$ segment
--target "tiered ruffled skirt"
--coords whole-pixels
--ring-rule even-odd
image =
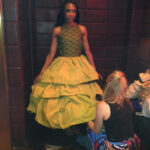
[[[90,65],[85,56],[82,55],[78,57],[57,57],[44,72],[40,80],[36,84],[32,86],[32,92],[30,96],[30,101],[29,105],[27,109],[28,111],[36,114],[36,121],[40,124],[47,127],[51,128],[64,129],[69,127],[73,125],[84,123],[89,121],[95,119],[96,103],[97,105],[96,96],[97,94],[102,95],[103,91],[96,82],[98,75],[94,68]]]

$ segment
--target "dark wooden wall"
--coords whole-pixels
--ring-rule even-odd
[[[126,71],[129,79],[132,81],[139,78],[138,76],[139,72],[145,72],[146,68],[150,67],[150,53],[149,55],[150,50],[149,46],[150,44],[150,40],[148,43],[148,38],[150,37],[149,28],[150,30],[149,21],[149,17],[148,17],[150,13],[149,11],[150,9],[150,2],[147,0],[143,1],[137,0],[133,0],[132,9],[132,13],[130,27],[129,42],[127,51],[127,63],[126,67],[127,69]]]
[[[142,1],[138,0],[134,0],[133,3],[131,23],[129,41],[127,59],[127,69],[126,71],[129,79],[132,81],[136,79],[139,79],[139,75],[138,77],[139,72],[145,72],[146,68],[150,68],[150,27],[150,3],[148,0]]]
[[[29,34],[30,36],[29,27],[29,23],[28,16],[31,14],[28,14],[28,1],[24,0],[5,0],[3,1],[4,11],[4,20],[5,26],[4,24],[5,32],[5,51],[7,62],[8,84],[9,109],[10,119],[10,124],[11,136],[12,144],[20,143],[24,141],[25,133],[25,125],[26,127],[25,115],[26,101],[28,101],[28,95],[30,94],[26,94],[29,88],[27,88],[31,85],[30,82],[32,75],[31,70],[30,53]]]
[[[27,131],[26,130],[31,119],[28,119],[28,115],[25,110],[29,101],[30,86],[31,86],[33,79],[39,72],[49,51],[49,47],[51,42],[51,37],[52,29],[54,26],[59,6],[62,0],[4,0],[5,41],[6,50],[5,50],[7,61],[8,82],[9,90],[9,108],[10,116],[11,138],[14,145],[24,141]],[[88,38],[91,50],[93,54],[95,63],[98,71],[104,76],[104,80],[109,73],[115,69],[119,69],[123,70],[127,73],[127,77],[131,80],[137,77],[138,71],[140,71],[144,68],[141,67],[143,63],[148,67],[148,63],[141,59],[139,64],[139,58],[141,45],[141,41],[146,38],[149,38],[150,34],[149,30],[150,28],[150,22],[149,18],[150,14],[150,2],[146,0],[76,0],[79,5],[81,17],[81,23],[87,27],[88,31]],[[36,125],[31,123],[30,126],[32,126]],[[148,48],[148,55],[150,50]]]
[[[9,113],[8,98],[8,86],[7,81],[8,83],[7,76],[6,63],[6,59],[4,45],[3,27],[4,27],[3,20],[2,1],[0,1],[0,150],[11,150],[11,146],[10,129]]]

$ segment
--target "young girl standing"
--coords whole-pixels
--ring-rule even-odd
[[[101,75],[97,73],[89,46],[87,38],[87,31],[85,26],[79,24],[79,13],[77,4],[71,0],[66,0],[63,4],[58,15],[57,20],[56,26],[53,30],[51,47],[50,52],[47,57],[44,65],[41,70],[40,74],[38,75],[32,88],[32,92],[30,98],[30,103],[27,109],[29,111],[36,114],[35,118],[38,123],[44,126],[51,128],[64,129],[69,127],[73,125],[84,123],[94,119],[95,117],[96,103],[97,105],[96,96],[97,94],[102,95],[102,91],[96,82]],[[58,57],[54,58],[57,50]],[[83,54],[83,48],[86,55],[85,57]]]

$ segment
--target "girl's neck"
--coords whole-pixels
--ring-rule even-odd
[[[66,21],[65,25],[68,26],[75,26],[77,24],[75,22],[71,23],[67,23]]]

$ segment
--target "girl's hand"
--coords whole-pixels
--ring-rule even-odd
[[[144,88],[150,87],[150,81],[147,81],[143,83],[142,86]]]
[[[100,80],[103,80],[103,78],[101,74],[99,73],[98,72],[98,76]]]
[[[40,74],[35,78],[34,83],[35,85],[39,80],[41,76],[41,74]]]

